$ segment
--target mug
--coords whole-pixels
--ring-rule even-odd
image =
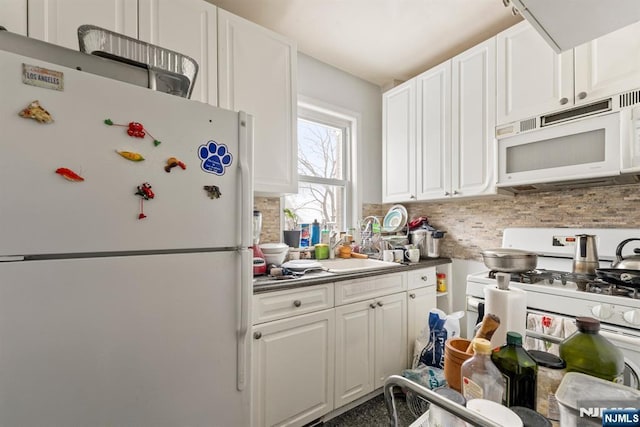
[[[404,259],[404,250],[400,249],[396,249],[392,251],[393,253],[393,261],[398,262],[402,262]]]
[[[392,250],[384,250],[383,253],[383,261],[392,262],[394,261],[394,255]]]
[[[419,262],[420,258],[420,250],[416,248],[411,248],[413,249],[407,249],[405,252],[405,257],[408,261],[412,263],[416,263]]]

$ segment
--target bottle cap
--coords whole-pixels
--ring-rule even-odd
[[[576,326],[580,332],[587,333],[594,333],[600,331],[600,321],[594,318],[588,317],[576,317]]]
[[[476,353],[483,354],[490,354],[491,352],[491,345],[490,341],[487,340],[482,338],[474,338],[472,342],[474,352]]]
[[[563,369],[567,366],[564,360],[551,353],[546,352],[538,350],[528,350],[529,355],[531,356],[538,365],[552,369]]]
[[[509,345],[522,345],[522,335],[516,332],[510,331],[508,331],[506,335],[506,343]]]

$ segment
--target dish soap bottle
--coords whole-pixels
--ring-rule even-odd
[[[463,396],[468,400],[479,398],[493,401],[499,404],[503,402],[504,387],[502,375],[498,369],[491,360],[491,346],[490,341],[480,338],[474,338],[472,342],[475,355],[464,362],[461,367],[462,391]]]
[[[536,384],[538,367],[535,361],[530,355],[522,346],[522,335],[516,332],[510,331],[506,333],[506,344],[501,347],[498,351],[492,353],[491,359],[502,374],[504,379],[505,389],[503,405],[509,407],[513,406],[524,407],[535,410],[536,406]]]
[[[600,326],[599,320],[589,317],[576,317],[576,325],[578,330],[562,342],[559,347],[560,357],[565,360],[567,372],[579,372],[622,384],[623,380],[623,372],[625,368],[623,353],[609,341],[599,334]]]
[[[319,243],[320,243],[320,225],[316,218],[311,225],[311,245],[315,245]]]

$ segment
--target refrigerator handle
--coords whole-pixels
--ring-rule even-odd
[[[241,268],[240,281],[237,316],[237,322],[238,326],[237,331],[237,389],[240,391],[244,390],[247,385],[247,373],[249,372],[250,354],[250,347],[251,343],[248,332],[251,318],[250,315],[250,302],[253,291],[253,252],[249,249],[242,249],[239,251],[241,258]]]
[[[239,113],[239,166],[241,186],[240,209],[241,214],[240,237],[240,247],[246,248],[252,246],[253,242],[253,163],[253,116],[241,111]]]

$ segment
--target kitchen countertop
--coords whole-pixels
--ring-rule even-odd
[[[453,261],[449,258],[431,258],[427,259],[422,259],[416,263],[399,263],[397,267],[387,267],[379,269],[373,269],[356,272],[335,273],[321,270],[308,272],[303,276],[293,279],[276,279],[270,276],[259,276],[254,278],[254,294],[276,291],[340,281],[356,279],[413,270],[447,264]]]

